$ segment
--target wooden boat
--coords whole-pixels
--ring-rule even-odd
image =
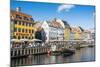
[[[88,45],[88,47],[94,47],[94,45]]]
[[[66,48],[62,49],[61,53],[63,56],[67,56],[71,55],[75,53],[75,50],[73,49],[69,49]]]

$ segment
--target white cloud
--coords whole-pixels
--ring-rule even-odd
[[[61,5],[59,6],[57,11],[59,12],[63,11],[67,11],[67,12],[71,9],[75,7],[75,5],[69,5],[63,4],[65,5]]]

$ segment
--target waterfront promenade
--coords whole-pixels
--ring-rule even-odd
[[[69,41],[50,41],[47,43],[43,45],[41,44],[43,43],[34,43],[33,41],[33,45],[31,42],[31,46],[29,46],[22,48],[24,47],[11,48],[11,58],[21,57],[31,55],[35,55],[40,54],[38,55],[43,54],[47,54],[49,50],[50,51],[58,51],[58,52],[63,48],[70,49],[74,49],[84,47],[88,47],[90,43],[91,46],[91,43],[94,47],[94,41],[90,40],[86,41],[87,40],[71,40]]]

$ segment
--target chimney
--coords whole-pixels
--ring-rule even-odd
[[[18,12],[22,11],[21,10],[21,7],[17,7],[16,10]]]

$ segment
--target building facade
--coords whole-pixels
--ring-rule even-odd
[[[65,28],[64,29],[64,40],[70,40],[71,28],[67,21],[62,20],[64,24]]]
[[[59,19],[57,19],[55,18],[54,20],[50,21],[44,21],[42,25],[42,27],[46,33],[47,41],[52,40],[64,40],[64,26],[63,22]]]
[[[86,30],[83,32],[83,40],[89,40],[90,38],[90,31]]]
[[[93,30],[84,30],[83,35],[83,39],[86,40],[93,40],[94,42],[95,38],[95,31]]]
[[[71,27],[71,38],[70,39],[78,40],[82,40],[83,38],[83,34],[84,30],[79,26],[77,27]],[[72,36],[73,36],[73,37],[72,38]]]
[[[11,20],[11,39],[22,40],[20,39],[25,39],[30,40],[34,38],[33,33],[34,35],[34,29],[33,24],[34,26],[34,21],[31,15],[26,15],[28,14],[23,13],[20,11],[21,9],[22,8],[18,7],[17,7],[15,12],[15,10],[11,10],[11,16],[10,14]]]

